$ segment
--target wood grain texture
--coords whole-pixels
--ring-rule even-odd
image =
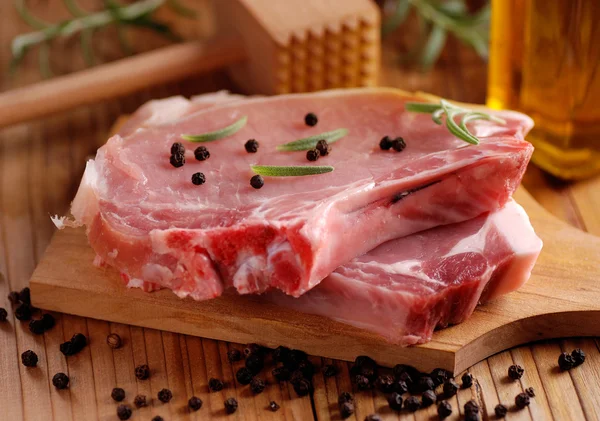
[[[222,89],[237,89],[225,75],[217,73],[154,89],[59,115],[55,117],[0,131],[0,306],[9,309],[9,324],[0,324],[0,394],[3,398],[1,418],[15,421],[40,419],[73,420],[81,413],[71,395],[94,396],[93,401],[107,404],[111,411],[102,421],[116,420],[115,406],[99,387],[106,380],[78,383],[79,391],[57,391],[48,381],[59,370],[79,377],[79,367],[58,352],[58,345],[64,341],[70,325],[79,319],[57,314],[57,326],[43,335],[43,342],[35,346],[41,361],[38,369],[42,377],[21,376],[20,355],[30,345],[17,338],[30,335],[26,326],[15,320],[6,297],[8,291],[23,288],[49,242],[54,230],[48,215],[65,212],[81,177],[85,158],[106,140],[108,129],[119,115],[131,112],[147,100],[177,94],[190,95]],[[182,369],[165,375],[166,362],[157,358],[154,369],[159,379],[182,377],[186,398],[194,394],[202,398],[205,407],[193,415],[184,408],[175,406],[171,420],[199,420],[212,419],[245,420],[279,419],[292,420],[341,420],[336,404],[338,393],[352,389],[346,361],[333,360],[341,372],[337,377],[325,379],[318,375],[315,380],[317,387],[313,398],[298,398],[287,385],[271,385],[266,392],[282,406],[275,416],[263,409],[233,379],[232,374],[242,363],[231,365],[221,355],[213,353],[215,343],[222,348],[242,348],[238,345],[175,334],[180,343],[180,355],[175,351],[164,354],[182,362]],[[533,386],[537,392],[528,411],[510,411],[507,419],[546,420],[568,420],[569,414],[591,420],[600,419],[594,411],[600,395],[600,354],[595,338],[538,342],[504,352],[526,369],[520,384],[522,388]],[[401,39],[388,39],[384,48],[382,83],[408,90],[423,90],[466,102],[484,102],[486,66],[472,53],[451,40],[436,67],[427,74],[400,66],[398,51]],[[598,208],[600,201],[600,178],[572,184],[558,183],[531,166],[523,183],[537,201],[561,219],[593,234],[600,235]],[[149,381],[138,381],[133,374],[134,366],[148,360],[146,349],[164,349],[160,336],[144,336],[150,330],[116,323],[101,322],[125,339],[122,349],[108,351],[112,356],[114,366],[103,375],[115,377],[116,385],[127,391],[126,403],[131,403],[136,393],[144,393],[154,400],[151,407],[134,411],[133,420],[151,420],[153,411],[161,410]],[[458,402],[464,403],[468,396],[476,399],[483,408],[483,420],[494,420],[494,406],[500,401],[512,406],[514,385],[503,378],[508,360],[495,358],[486,360],[468,369],[476,379],[475,387],[451,401],[455,412],[449,420],[459,420]],[[433,420],[431,409],[412,414],[390,412],[381,395],[356,390],[357,414],[349,419],[360,421],[373,409],[386,420]],[[9,61],[9,38],[30,29],[16,16],[11,2],[0,3],[0,69],[7,69]],[[206,373],[220,370],[233,382],[228,385],[226,396],[245,396],[236,415],[226,417],[222,410],[223,394],[208,393]],[[53,68],[58,74],[85,68],[75,39],[53,48]],[[37,52],[33,49],[14,79],[0,71],[0,91],[38,81]],[[569,350],[581,346],[588,353],[588,361],[582,366],[560,376],[555,370],[559,349]],[[27,0],[39,16],[55,22],[69,14],[59,0]],[[95,48],[100,62],[123,54],[113,41],[115,31],[110,29],[95,36]],[[132,31],[127,33],[136,50],[144,51],[165,44],[151,33]],[[94,368],[105,340],[104,332],[93,328],[94,321],[88,321],[91,344],[87,357]],[[207,11],[200,14],[201,21],[180,21],[178,27],[204,33],[213,21]],[[101,0],[78,0],[79,5],[90,10],[101,6]],[[49,399],[31,400],[42,389]],[[333,361],[314,357],[322,366]],[[193,5],[202,8],[206,1],[194,0]],[[166,387],[162,381],[154,382],[157,387]],[[98,404],[99,411],[103,415],[103,404]],[[544,351],[547,344],[556,346]]]

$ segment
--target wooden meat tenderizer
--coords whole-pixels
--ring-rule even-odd
[[[234,80],[245,93],[258,94],[275,94],[311,91],[327,88],[370,86],[377,85],[380,49],[380,17],[378,7],[370,0],[215,0],[221,36],[209,42],[194,41],[170,46],[0,94],[0,127],[14,124],[134,92],[145,88],[228,67]]]

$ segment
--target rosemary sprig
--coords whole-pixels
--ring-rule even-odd
[[[318,141],[324,139],[329,144],[333,143],[342,138],[348,134],[348,129],[342,128],[327,132],[296,140],[288,143],[276,146],[276,149],[280,151],[296,151],[309,150],[315,148]]]
[[[289,176],[301,176],[321,174],[331,172],[335,169],[331,166],[276,166],[254,165],[251,168],[253,172],[262,176],[284,177]]]
[[[505,120],[481,111],[475,111],[452,104],[446,100],[441,99],[439,104],[433,103],[407,102],[405,106],[406,111],[432,114],[432,119],[436,124],[443,125],[442,116],[445,115],[445,120],[446,126],[451,133],[458,138],[468,143],[476,145],[480,143],[480,139],[473,135],[467,127],[467,123],[476,120],[486,120],[495,122],[501,124],[506,124]],[[455,117],[463,115],[459,124],[455,123]]]
[[[246,125],[247,121],[247,116],[243,116],[238,120],[230,125],[224,128],[215,131],[197,135],[185,134],[181,135],[182,139],[193,142],[209,142],[233,135],[235,133],[241,129]]]

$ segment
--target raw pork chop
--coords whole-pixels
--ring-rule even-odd
[[[273,287],[298,297],[342,264],[389,240],[437,226],[466,220],[503,206],[519,183],[533,148],[522,138],[533,124],[527,116],[511,112],[498,113],[508,122],[505,126],[479,121],[471,125],[471,131],[483,140],[479,146],[470,146],[450,134],[446,128],[432,124],[430,116],[405,112],[404,101],[420,99],[393,89],[378,88],[334,91],[233,101],[203,109],[174,121],[112,137],[98,152],[95,160],[89,161],[71,210],[77,225],[86,224],[89,242],[101,258],[121,271],[135,285],[145,281],[169,288],[179,295],[202,300],[220,295],[225,287],[233,286],[241,294],[261,292]],[[249,184],[251,164],[274,165],[307,165],[304,152],[276,152],[275,145],[343,127],[348,129],[350,134],[333,145],[333,152],[318,163],[336,167],[333,173],[303,177],[267,178],[263,189],[255,190]],[[244,116],[248,116],[248,124],[233,136],[207,144],[212,158],[202,162],[194,161],[192,150],[198,145],[187,142],[187,165],[174,169],[169,163],[170,146],[184,134],[196,134],[221,129]],[[377,143],[383,135],[403,136],[408,145],[402,153],[380,150]],[[307,128],[302,119],[308,111],[319,115],[319,125]],[[257,154],[248,154],[243,144],[252,137],[261,143]],[[206,184],[195,187],[189,178],[199,170],[206,175]]]
[[[394,343],[410,345],[429,341],[435,328],[460,323],[471,315],[477,304],[518,289],[528,279],[543,244],[535,234],[524,209],[511,200],[503,209],[465,222],[439,227],[388,242],[340,267],[309,292],[297,299],[278,292],[269,292],[260,298],[306,313],[317,314],[378,333]]]

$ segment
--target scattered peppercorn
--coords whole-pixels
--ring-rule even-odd
[[[134,404],[137,408],[146,407],[147,405],[147,400],[146,395],[143,395],[139,394],[135,396],[134,400]]]
[[[5,322],[7,320],[8,314],[6,309],[4,308],[0,308],[0,322]]]
[[[354,399],[352,395],[348,392],[342,392],[338,397],[338,405],[340,405],[345,402],[354,402]]]
[[[177,168],[182,167],[185,163],[185,155],[183,154],[172,154],[170,158],[170,163],[173,167]]]
[[[307,160],[310,161],[317,161],[320,156],[320,152],[316,149],[311,149],[307,151],[306,156]]]
[[[194,155],[196,160],[200,161],[204,161],[210,158],[210,153],[206,147],[204,146],[198,146],[194,151]]]
[[[494,411],[497,418],[504,418],[506,415],[508,411],[507,407],[506,406],[502,404],[499,404],[495,406]]]
[[[341,404],[340,403],[339,409],[341,418],[344,419],[348,418],[353,414],[355,410],[353,402],[345,402]]]
[[[273,350],[273,352],[272,356],[274,361],[277,362],[281,362],[283,363],[289,357],[290,349],[288,348],[283,346],[279,346]]]
[[[11,304],[14,305],[18,304],[20,300],[19,297],[19,293],[15,291],[11,291],[8,296],[8,298]]]
[[[478,404],[475,400],[469,400],[464,406],[464,412],[467,413],[475,413],[475,414],[479,413],[480,409],[480,408]]]
[[[149,378],[150,374],[150,370],[148,365],[147,364],[143,364],[138,366],[135,368],[135,375],[137,379],[141,380],[145,380]]]
[[[210,378],[208,384],[209,390],[213,392],[220,391],[224,388],[224,385],[222,381],[218,379],[214,378]]]
[[[379,415],[375,414],[371,414],[367,416],[366,416],[364,420],[365,421],[382,421],[382,419]]]
[[[259,394],[263,392],[266,386],[266,384],[264,380],[258,377],[254,377],[251,382],[250,385],[250,390],[255,394]]]
[[[71,341],[66,341],[60,345],[60,351],[63,355],[68,356],[74,355],[76,353],[75,348],[75,347]]]
[[[258,353],[253,353],[249,355],[248,355],[245,361],[245,366],[255,375],[257,374],[263,369],[264,365],[263,356]]]
[[[401,380],[396,380],[394,383],[393,389],[394,391],[399,393],[402,394],[406,393],[408,391],[408,387],[405,381]]]
[[[395,151],[399,152],[403,151],[406,147],[406,144],[403,138],[401,137],[396,137],[392,142],[392,147]]]
[[[277,367],[272,370],[272,374],[275,379],[280,382],[286,381],[290,379],[290,372],[287,368],[283,367]]]
[[[277,412],[280,408],[280,406],[274,401],[270,401],[269,405],[269,409],[273,412]]]
[[[253,377],[253,375],[251,371],[247,368],[246,367],[242,367],[237,371],[236,376],[237,381],[242,385],[246,385],[250,383]]]
[[[394,384],[395,382],[394,377],[388,374],[383,374],[379,376],[378,376],[375,382],[375,387],[384,393],[391,393],[394,389]]]
[[[255,153],[258,151],[259,145],[258,141],[257,141],[254,139],[249,139],[245,144],[245,150],[249,153]]]
[[[81,333],[75,333],[71,339],[71,341],[74,347],[76,353],[82,350],[87,344],[87,338]]]
[[[427,390],[431,390],[435,389],[436,386],[432,378],[428,376],[424,376],[419,379],[418,383],[418,391],[422,393],[423,392]]]
[[[68,387],[69,381],[69,377],[65,374],[61,372],[54,375],[52,381],[53,385],[58,389],[65,389]]]
[[[30,290],[28,287],[24,287],[19,293],[19,300],[23,303],[30,305],[31,305]]]
[[[356,385],[359,390],[367,390],[371,388],[371,384],[369,380],[366,376],[362,375],[359,374],[354,377],[354,381]]]
[[[303,379],[305,379],[305,377],[301,370],[295,370],[295,371],[291,373],[290,379],[290,383],[294,384],[294,383],[298,382]]]
[[[331,151],[331,145],[330,147],[325,139],[322,139],[317,142],[316,147],[316,148],[319,152],[321,156],[328,156]]]
[[[241,360],[242,356],[241,357],[241,352],[237,349],[232,349],[227,352],[227,357],[230,363],[236,362]]]
[[[530,396],[525,393],[519,393],[515,398],[515,404],[517,408],[522,409],[529,405],[530,403]]]
[[[293,386],[294,390],[298,396],[302,397],[307,395],[311,392],[312,388],[312,385],[310,381],[306,379],[302,379],[299,381],[294,383]]]
[[[127,420],[131,417],[132,413],[131,409],[128,405],[122,404],[117,407],[117,415],[120,420]]]
[[[456,395],[457,392],[459,388],[458,384],[453,380],[455,379],[450,378],[444,383],[443,387],[444,397],[449,398],[455,395]]]
[[[312,379],[316,371],[313,363],[308,360],[304,360],[299,363],[298,368],[302,373],[304,377],[308,379]]]
[[[112,333],[107,336],[107,337],[106,341],[109,347],[113,349],[117,349],[121,347],[122,343],[121,337],[118,334]]]
[[[437,411],[438,415],[440,419],[444,419],[448,417],[452,414],[452,407],[450,403],[446,401],[443,401],[438,404]]]
[[[41,319],[37,320],[31,319],[28,326],[31,333],[38,335],[40,335],[44,333],[45,329],[44,323]]]
[[[393,373],[396,378],[397,379],[405,381],[407,384],[412,382],[414,380],[419,379],[420,375],[419,371],[415,368],[411,366],[403,364],[399,364],[393,367]]]
[[[45,331],[47,331],[53,328],[55,324],[55,319],[51,314],[47,313],[46,313],[42,315],[41,321],[43,325]]]
[[[259,189],[263,187],[264,185],[264,180],[262,176],[257,174],[252,177],[250,181],[250,185],[255,189]]]
[[[236,411],[238,407],[238,403],[236,399],[234,398],[228,398],[228,399],[224,401],[224,405],[226,413],[228,414],[232,414]]]
[[[525,391],[526,394],[531,397],[535,397],[535,391],[533,387],[527,387]]]
[[[197,411],[202,408],[203,402],[200,398],[199,398],[195,396],[192,396],[188,401],[188,407],[193,411]]]
[[[318,122],[318,120],[317,115],[311,112],[307,114],[306,114],[304,120],[306,125],[311,127],[315,126]]]
[[[465,413],[464,420],[465,421],[480,421],[480,418],[478,413],[474,413],[470,412],[471,413]]]
[[[206,180],[205,176],[202,172],[198,172],[193,174],[191,179],[193,184],[196,185],[200,185],[204,184]]]
[[[301,361],[307,360],[307,354],[300,350],[293,349],[288,352],[286,360],[283,360],[283,365],[289,369],[289,370],[293,370],[297,369]]]
[[[265,350],[263,347],[255,343],[250,343],[245,346],[245,347],[243,351],[244,352],[244,356],[247,357],[253,354],[264,356]]]
[[[409,412],[413,412],[417,411],[420,407],[421,405],[419,400],[418,397],[414,396],[410,396],[405,400],[404,404],[404,408],[408,410]]]
[[[31,319],[32,313],[32,311],[31,306],[25,303],[21,303],[16,309],[14,314],[16,318],[21,321],[27,321]]]
[[[21,360],[23,365],[27,367],[36,367],[38,361],[38,357],[36,353],[35,352],[31,350],[27,350],[21,354]]]
[[[430,376],[434,382],[435,387],[436,387],[444,383],[448,378],[452,377],[448,371],[444,369],[440,368],[435,368],[430,374]]]
[[[564,352],[559,356],[558,363],[558,364],[561,370],[565,371],[569,370],[573,367],[575,362],[573,358],[570,354]]]
[[[511,365],[508,370],[508,376],[513,380],[518,380],[523,376],[524,370],[520,365]]]
[[[157,397],[159,400],[160,401],[164,403],[168,403],[172,398],[173,397],[172,393],[169,389],[163,388],[158,392]]]
[[[471,373],[464,373],[461,379],[462,381],[462,388],[464,389],[469,388],[472,386],[473,382],[473,378]]]
[[[392,145],[392,141],[389,136],[385,136],[380,140],[379,145],[381,150],[387,150],[391,149]]]
[[[400,393],[394,392],[387,399],[389,405],[392,410],[399,411],[402,409],[403,399]]]
[[[178,142],[176,142],[172,144],[171,149],[171,154],[173,155],[180,154],[184,154],[185,152],[185,148],[182,143]]]
[[[338,373],[338,369],[332,364],[328,364],[323,367],[323,373],[326,378],[329,377],[333,377],[337,375]]]
[[[158,416],[153,417],[151,421],[164,421],[164,418],[162,416],[156,415]]]
[[[428,407],[432,405],[437,401],[437,397],[434,391],[432,390],[428,390],[423,393],[421,398],[422,400],[421,406],[424,408]]]
[[[125,393],[124,389],[120,388],[113,388],[111,394],[111,398],[115,401],[119,402],[123,401],[125,397]]]
[[[574,363],[573,366],[574,367],[578,366],[584,363],[585,361],[586,356],[583,350],[579,348],[573,350],[571,354]]]

